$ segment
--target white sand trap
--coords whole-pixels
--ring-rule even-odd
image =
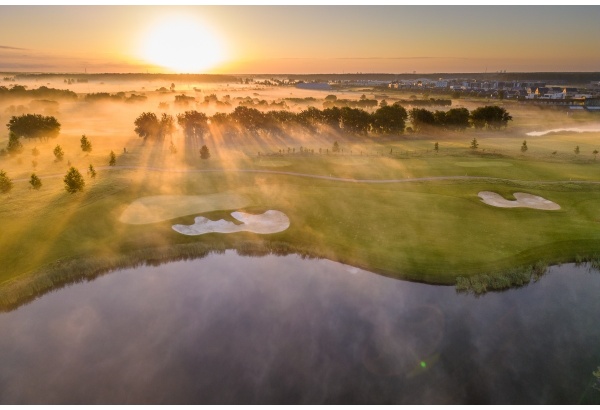
[[[495,161],[467,161],[465,162],[456,162],[455,165],[462,167],[472,168],[483,167],[508,167],[512,166],[512,163],[507,162]]]
[[[600,132],[600,128],[596,127],[592,128],[560,128],[552,129],[544,131],[535,131],[526,133],[527,136],[543,136],[551,133],[568,132],[582,133],[587,132]]]
[[[251,201],[244,196],[233,192],[225,192],[221,193],[194,196],[176,195],[167,195],[142,197],[133,202],[124,210],[119,219],[121,222],[131,224],[143,224],[159,222],[183,216],[219,210],[242,208],[251,205]]]
[[[542,197],[520,192],[514,193],[515,201],[507,200],[497,193],[488,191],[483,191],[478,193],[478,195],[482,200],[486,204],[497,207],[509,208],[523,207],[544,210],[557,210],[561,209],[559,205]]]
[[[213,221],[204,217],[196,217],[194,225],[173,225],[172,229],[182,234],[191,236],[214,232],[221,233],[229,233],[245,231],[262,234],[267,234],[280,232],[286,230],[290,224],[289,218],[282,212],[273,210],[269,210],[262,214],[256,215],[239,212],[231,212],[233,217],[242,223],[240,226],[232,222],[221,219],[222,220]]]

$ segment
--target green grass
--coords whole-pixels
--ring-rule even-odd
[[[392,277],[439,284],[455,284],[475,292],[523,284],[529,271],[518,270],[541,261],[560,263],[593,257],[600,248],[600,184],[584,183],[600,179],[600,165],[590,154],[598,135],[570,134],[527,139],[529,150],[524,156],[519,150],[523,137],[512,132],[477,134],[481,149],[474,153],[467,146],[474,133],[452,134],[439,138],[372,139],[361,143],[349,143],[344,155],[295,155],[256,157],[257,147],[248,144],[230,156],[224,148],[209,161],[182,164],[180,159],[139,141],[128,142],[128,153],[117,158],[118,165],[170,167],[260,169],[359,179],[394,179],[443,176],[477,176],[485,179],[407,182],[374,184],[320,180],[288,175],[231,172],[179,173],[119,169],[99,170],[95,181],[86,176],[86,189],[74,196],[65,192],[61,178],[43,178],[47,174],[64,172],[67,165],[54,163],[42,154],[38,173],[44,184],[39,191],[29,189],[26,181],[15,182],[12,194],[0,196],[0,303],[14,303],[60,284],[141,262],[205,254],[210,251],[231,248],[251,254],[294,252],[339,261]],[[171,230],[172,224],[191,224],[198,214],[214,219],[228,218],[231,211],[263,212],[271,208],[284,212],[291,220],[288,230],[267,236],[246,232],[188,237]],[[562,206],[560,211],[496,208],[483,204],[476,194],[481,191],[494,191],[510,199],[515,191],[542,196]],[[119,219],[130,206],[151,196],[164,214],[152,220],[135,219],[136,224],[125,224]],[[23,158],[0,158],[0,165],[13,179],[30,176],[30,159],[23,154]],[[93,156],[71,155],[71,160],[83,170],[86,164],[105,165],[109,143],[95,145]],[[572,145],[580,145],[583,153],[578,156],[566,151]],[[203,200],[179,202],[183,195]],[[433,142],[440,141],[440,152],[432,152]],[[73,137],[71,153],[79,138]],[[251,151],[253,156],[243,156],[243,150]],[[273,153],[284,147],[273,146]],[[175,203],[162,201],[177,198]],[[134,219],[144,215],[132,213]]]

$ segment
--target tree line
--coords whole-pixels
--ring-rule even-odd
[[[68,90],[56,89],[43,86],[36,89],[28,90],[25,86],[19,85],[15,85],[10,88],[4,86],[0,86],[0,99],[5,98],[23,97],[39,99],[70,99],[74,100],[78,98],[75,92]]]
[[[143,112],[134,121],[136,135],[143,138],[162,138],[172,135],[176,130],[176,123],[180,126],[187,137],[200,137],[209,131],[211,124],[220,127],[220,132],[233,133],[246,132],[282,133],[293,127],[299,127],[314,132],[320,127],[327,127],[331,130],[358,135],[376,134],[385,135],[398,135],[407,130],[406,125],[409,118],[412,124],[412,131],[418,132],[431,127],[453,130],[463,130],[470,127],[495,129],[505,127],[512,118],[504,108],[496,106],[479,107],[471,112],[465,108],[457,108],[446,111],[431,111],[421,108],[413,108],[409,112],[399,104],[394,104],[380,107],[371,113],[358,108],[344,107],[333,107],[322,109],[311,107],[298,113],[285,110],[275,110],[263,112],[251,107],[239,106],[231,113],[217,112],[212,116],[193,110],[178,114],[176,118],[171,115],[164,113],[159,116],[151,112]]]

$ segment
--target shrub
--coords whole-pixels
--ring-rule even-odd
[[[75,167],[71,167],[65,176],[64,180],[65,186],[66,191],[72,194],[83,190],[85,183],[83,177],[79,171]]]
[[[5,171],[4,170],[0,170],[0,193],[9,193],[13,186],[13,182],[7,176]]]
[[[29,183],[33,189],[38,190],[41,188],[42,184],[41,179],[34,173],[32,173],[31,176]]]

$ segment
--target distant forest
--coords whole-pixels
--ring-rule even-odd
[[[289,77],[295,80],[312,81],[349,81],[372,80],[390,81],[399,80],[406,80],[422,78],[442,78],[446,79],[461,78],[469,78],[483,81],[487,80],[508,81],[524,80],[553,82],[558,81],[568,83],[588,83],[592,81],[600,81],[600,72],[509,72],[503,73],[489,72],[487,73],[420,73],[410,74],[406,73],[402,74],[378,73],[362,74],[320,74],[296,75],[292,74],[288,75],[271,75],[274,77]],[[257,77],[263,78],[266,74]]]
[[[129,81],[153,81],[151,80],[190,82],[228,82],[232,83],[239,82],[242,78],[287,78],[295,80],[324,82],[329,81],[346,81],[377,80],[384,81],[405,80],[421,78],[469,78],[483,81],[487,80],[508,81],[522,80],[573,83],[588,83],[592,81],[600,81],[600,72],[514,72],[464,73],[416,73],[412,74],[374,73],[337,74],[330,73],[316,74],[263,74],[259,75],[251,74],[224,75],[214,74],[161,74],[139,73],[100,73],[96,74],[76,73],[10,73],[2,73],[2,75],[10,75],[23,80],[63,77],[67,75],[72,79],[105,81],[110,80]]]
[[[161,74],[139,73],[100,73],[96,74],[76,73],[3,73],[3,75],[12,75],[18,80],[30,80],[52,78],[63,78],[67,75],[69,78],[77,80],[87,80],[108,81],[112,80],[125,81],[153,81],[155,80],[163,81],[198,82],[204,83],[215,82],[229,82],[234,83],[241,80],[239,78],[229,75],[205,74]]]

